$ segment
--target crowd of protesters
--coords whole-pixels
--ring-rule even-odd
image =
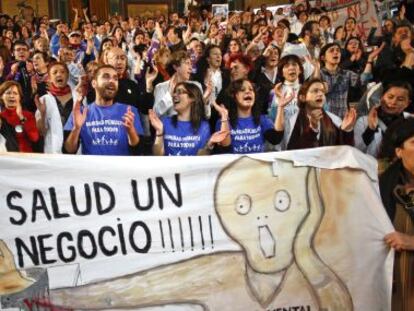
[[[115,16],[100,21],[86,9],[74,11],[74,19],[70,25],[61,20],[51,24],[48,15],[35,19],[33,8],[25,7],[19,16],[0,15],[0,151],[105,155],[201,155],[227,153],[241,154],[340,145],[354,146],[363,152],[391,164],[381,179],[381,195],[391,218],[399,217],[398,206],[414,202],[414,92],[414,27],[405,5],[402,1],[397,14],[371,29],[365,41],[354,17],[347,18],[343,25],[334,26],[321,1],[316,1],[314,8],[303,2],[292,5],[292,14],[285,15],[279,10],[274,14],[263,5],[258,11],[231,12],[227,17],[214,16],[208,9],[193,8],[185,16],[174,12],[167,17],[158,12],[147,18]],[[414,250],[414,237],[398,231],[385,237],[386,243],[396,249]]]
[[[35,19],[33,9],[25,7],[19,16],[0,16],[0,96],[0,149],[6,151],[108,155],[200,155],[226,153],[251,153],[349,144],[374,157],[387,156],[382,147],[385,130],[393,123],[411,117],[414,110],[413,97],[414,71],[413,27],[406,15],[406,8],[402,4],[396,16],[371,29],[365,41],[353,17],[348,18],[343,25],[333,26],[329,16],[317,1],[316,8],[302,2],[291,6],[292,14],[285,16],[279,9],[274,15],[264,5],[257,11],[231,12],[227,17],[215,16],[206,9],[194,8],[185,15],[172,13],[167,17],[158,12],[147,18],[114,16],[100,21],[86,9],[74,11],[74,19],[70,25],[60,20],[52,24],[47,16]]]

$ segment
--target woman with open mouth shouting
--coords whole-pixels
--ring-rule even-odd
[[[216,143],[227,147],[230,143],[227,110],[222,106],[214,105],[221,116],[220,126],[220,130],[210,136],[210,128],[208,122],[206,121],[203,98],[199,87],[192,83],[186,82],[180,82],[175,87],[173,93],[173,101],[174,109],[177,114],[170,117],[163,117],[160,119],[153,110],[149,110],[149,119],[156,132],[156,136],[153,148],[153,155],[170,155],[174,156],[185,155],[202,155],[209,154]]]
[[[231,152],[237,154],[257,153],[264,152],[265,148],[265,140],[274,145],[281,142],[283,135],[283,127],[279,131],[276,127],[276,122],[274,123],[266,116],[261,114],[261,107],[260,103],[256,102],[256,93],[253,85],[248,79],[242,79],[231,82],[229,91],[231,96],[231,101],[229,104],[229,116],[231,140]],[[285,105],[293,99],[293,94],[289,96],[279,99]],[[216,129],[220,127],[223,120],[217,122]]]
[[[28,111],[22,109],[22,103],[23,95],[21,87],[19,83],[14,81],[7,81],[1,84],[0,89],[0,139],[0,143],[5,140],[5,146],[7,151],[33,152],[33,145],[39,141],[39,135],[33,114]]]
[[[353,130],[357,116],[355,108],[348,109],[343,120],[335,115],[323,109],[326,99],[326,85],[321,79],[312,79],[305,82],[301,87],[298,94],[298,101],[299,111],[284,121],[284,108],[285,102],[279,100],[278,112],[276,121],[278,130],[283,129],[285,136],[282,144],[282,149],[301,149],[326,146],[343,145],[354,145]]]
[[[44,138],[44,153],[62,153],[63,137],[63,127],[72,112],[75,95],[75,90],[72,90],[68,83],[69,79],[69,72],[67,66],[63,63],[57,62],[50,66],[48,72],[49,80],[48,93],[39,98],[35,96],[35,102],[37,107],[36,116],[37,127],[40,133]]]
[[[279,97],[277,93],[281,93],[284,95],[289,96],[294,93],[295,95],[291,102],[284,107],[285,118],[288,118],[299,110],[297,103],[297,95],[300,88],[305,79],[304,76],[304,70],[303,66],[299,57],[295,55],[285,55],[280,61],[278,65],[277,74],[277,80],[281,82],[276,85],[274,89],[274,95],[271,104],[269,108],[269,116],[272,120],[276,119],[277,110],[279,105],[277,101]]]

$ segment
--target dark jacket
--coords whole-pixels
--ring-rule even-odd
[[[379,182],[380,192],[381,198],[387,213],[391,220],[393,221],[395,214],[397,201],[396,200],[393,193],[395,188],[401,181],[401,176],[403,168],[401,160],[394,162],[380,177]]]

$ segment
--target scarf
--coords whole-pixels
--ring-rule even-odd
[[[157,65],[158,72],[161,74],[165,82],[166,81],[170,79],[170,76],[166,69],[164,67]]]
[[[323,117],[320,121],[320,127],[319,140],[312,142],[304,142],[300,140],[302,136],[305,129],[309,127],[309,119],[307,115],[306,110],[303,108],[299,110],[299,114],[292,133],[291,138],[288,144],[288,149],[300,149],[316,147],[331,146],[335,145],[342,144],[340,137],[338,137],[338,133],[335,125],[326,113],[323,113]]]
[[[395,115],[389,114],[385,112],[380,108],[379,110],[378,108],[378,115],[379,119],[381,119],[387,127],[397,120],[402,119],[404,119],[404,117],[402,113],[398,115]]]
[[[81,44],[69,44],[69,48],[70,47],[75,50],[78,50],[81,46]]]
[[[291,82],[286,80],[282,83],[285,85],[296,90],[296,89],[298,90],[299,89],[301,85],[299,81],[299,79],[297,79],[293,82]]]
[[[69,85],[64,86],[66,87],[61,88],[57,87],[52,83],[50,83],[49,86],[49,92],[54,96],[64,96],[70,93],[71,91],[71,89]]]

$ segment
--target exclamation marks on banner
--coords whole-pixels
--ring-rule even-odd
[[[195,250],[198,246],[203,250],[209,248],[214,249],[214,241],[212,221],[211,214],[207,217],[197,216],[193,217],[189,216],[187,220],[179,218],[174,219],[158,220],[161,239],[160,239],[163,252],[175,252],[180,250],[183,252],[188,249]]]
[[[201,239],[202,247],[203,251],[205,248],[204,239],[203,228],[201,216],[198,217],[199,223],[199,227]]]
[[[192,224],[192,220],[190,216],[188,218],[190,232],[191,242],[191,251],[194,251],[194,238]]]
[[[208,218],[209,222],[209,226],[210,238],[211,248],[214,249],[214,244],[213,231],[212,224],[211,215],[209,215]]]
[[[184,242],[183,231],[182,227],[181,218],[178,218],[179,224],[180,235],[181,245],[181,251],[184,252]]]
[[[166,220],[168,221],[168,225],[169,231],[170,240],[172,252],[175,252],[174,241],[173,236],[171,223],[170,219]]]
[[[160,230],[161,242],[163,250],[164,253],[165,251],[165,245],[164,236],[162,222],[163,221],[159,220],[159,226]]]

